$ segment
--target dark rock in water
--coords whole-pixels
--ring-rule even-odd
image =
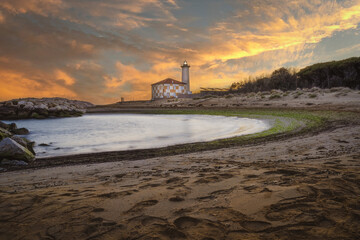
[[[15,123],[11,123],[7,126],[9,126],[8,129],[9,131],[13,131],[13,130],[17,129],[17,125]]]
[[[50,146],[50,144],[42,143],[37,146],[44,146],[45,147]]]
[[[2,128],[6,130],[9,128],[9,125],[1,121],[0,122],[0,128]]]
[[[35,157],[33,153],[32,153],[26,148],[22,146],[12,139],[10,138],[4,138],[0,143],[0,159],[8,158],[7,159],[23,160],[27,162],[31,162]]]
[[[1,165],[11,165],[20,166],[24,166],[28,165],[28,163],[20,160],[11,160],[5,159],[1,161]]]
[[[30,133],[28,129],[24,128],[20,128],[12,130],[11,131],[11,132],[17,135],[26,135]]]

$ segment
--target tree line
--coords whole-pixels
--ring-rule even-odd
[[[235,92],[244,92],[242,93],[250,92],[269,91],[273,89],[279,89],[284,91],[293,90],[300,88],[308,88],[317,87],[321,88],[344,87],[348,87],[354,89],[360,89],[360,57],[353,57],[344,60],[313,64],[304,68],[297,72],[294,68],[285,68],[283,67],[274,71],[268,75],[264,75],[233,83],[230,88],[230,91]]]

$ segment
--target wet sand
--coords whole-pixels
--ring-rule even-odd
[[[240,146],[208,151],[138,160],[22,170],[0,174],[0,239],[202,239],[360,239],[360,123],[355,118],[352,123],[346,122],[339,122],[333,127],[318,133],[310,133],[285,139],[273,140],[249,146]]]

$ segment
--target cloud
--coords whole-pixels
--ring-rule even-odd
[[[63,81],[66,85],[73,85],[75,82],[74,78],[71,77],[66,73],[65,72],[58,69],[55,72],[56,79],[59,81]]]
[[[355,32],[347,36],[355,39],[360,20],[360,0],[296,0],[284,1],[280,0],[222,1],[208,0],[205,4],[201,1],[150,0],[127,1],[123,0],[111,0],[107,1],[93,0],[2,0],[0,4],[0,80],[1,88],[0,101],[17,96],[58,96],[69,96],[100,103],[108,103],[119,100],[120,96],[130,99],[150,99],[150,84],[170,76],[180,81],[181,73],[180,65],[186,58],[191,65],[190,74],[192,91],[205,86],[224,87],[249,75],[266,72],[282,66],[291,66],[300,67],[331,56],[351,56],[351,49],[358,49],[357,42],[332,51],[330,47],[325,48],[327,52],[319,51],[320,46],[327,46],[327,39],[333,39],[338,32]]]
[[[0,10],[0,24],[5,22],[5,17]]]
[[[343,6],[335,1],[324,1],[307,0],[303,1],[290,1],[287,5],[282,1],[252,1],[248,3],[247,8],[242,9],[225,21],[219,23],[210,29],[212,36],[209,53],[204,55],[204,59],[208,61],[216,59],[229,60],[252,56],[268,51],[284,49],[298,45],[303,45],[309,43],[318,43],[323,39],[330,36],[337,31],[342,31],[355,28],[360,21],[359,1],[354,1],[355,6],[347,8]]]
[[[64,97],[74,99],[78,97],[76,93],[61,85],[53,81],[51,81],[44,83],[37,81],[37,79],[25,77],[25,76],[19,73],[5,70],[6,69],[1,69],[0,74],[0,83],[2,87],[0,89],[0,96],[4,96],[8,99],[28,97],[36,97],[40,98],[45,97],[54,97],[52,96]]]

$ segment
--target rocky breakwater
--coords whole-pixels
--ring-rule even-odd
[[[43,98],[39,99],[35,98],[25,98],[23,99],[15,99],[7,101],[0,102],[0,119],[19,119],[34,118],[39,119],[53,117],[65,117],[80,116],[86,112],[86,108],[94,105],[90,103],[83,101],[64,99],[66,98]]]
[[[35,159],[35,153],[33,149],[34,143],[23,137],[16,135],[25,135],[30,132],[25,128],[17,128],[16,123],[7,124],[0,121],[0,157],[1,165],[0,170],[5,170],[6,165],[26,165],[31,162]]]

